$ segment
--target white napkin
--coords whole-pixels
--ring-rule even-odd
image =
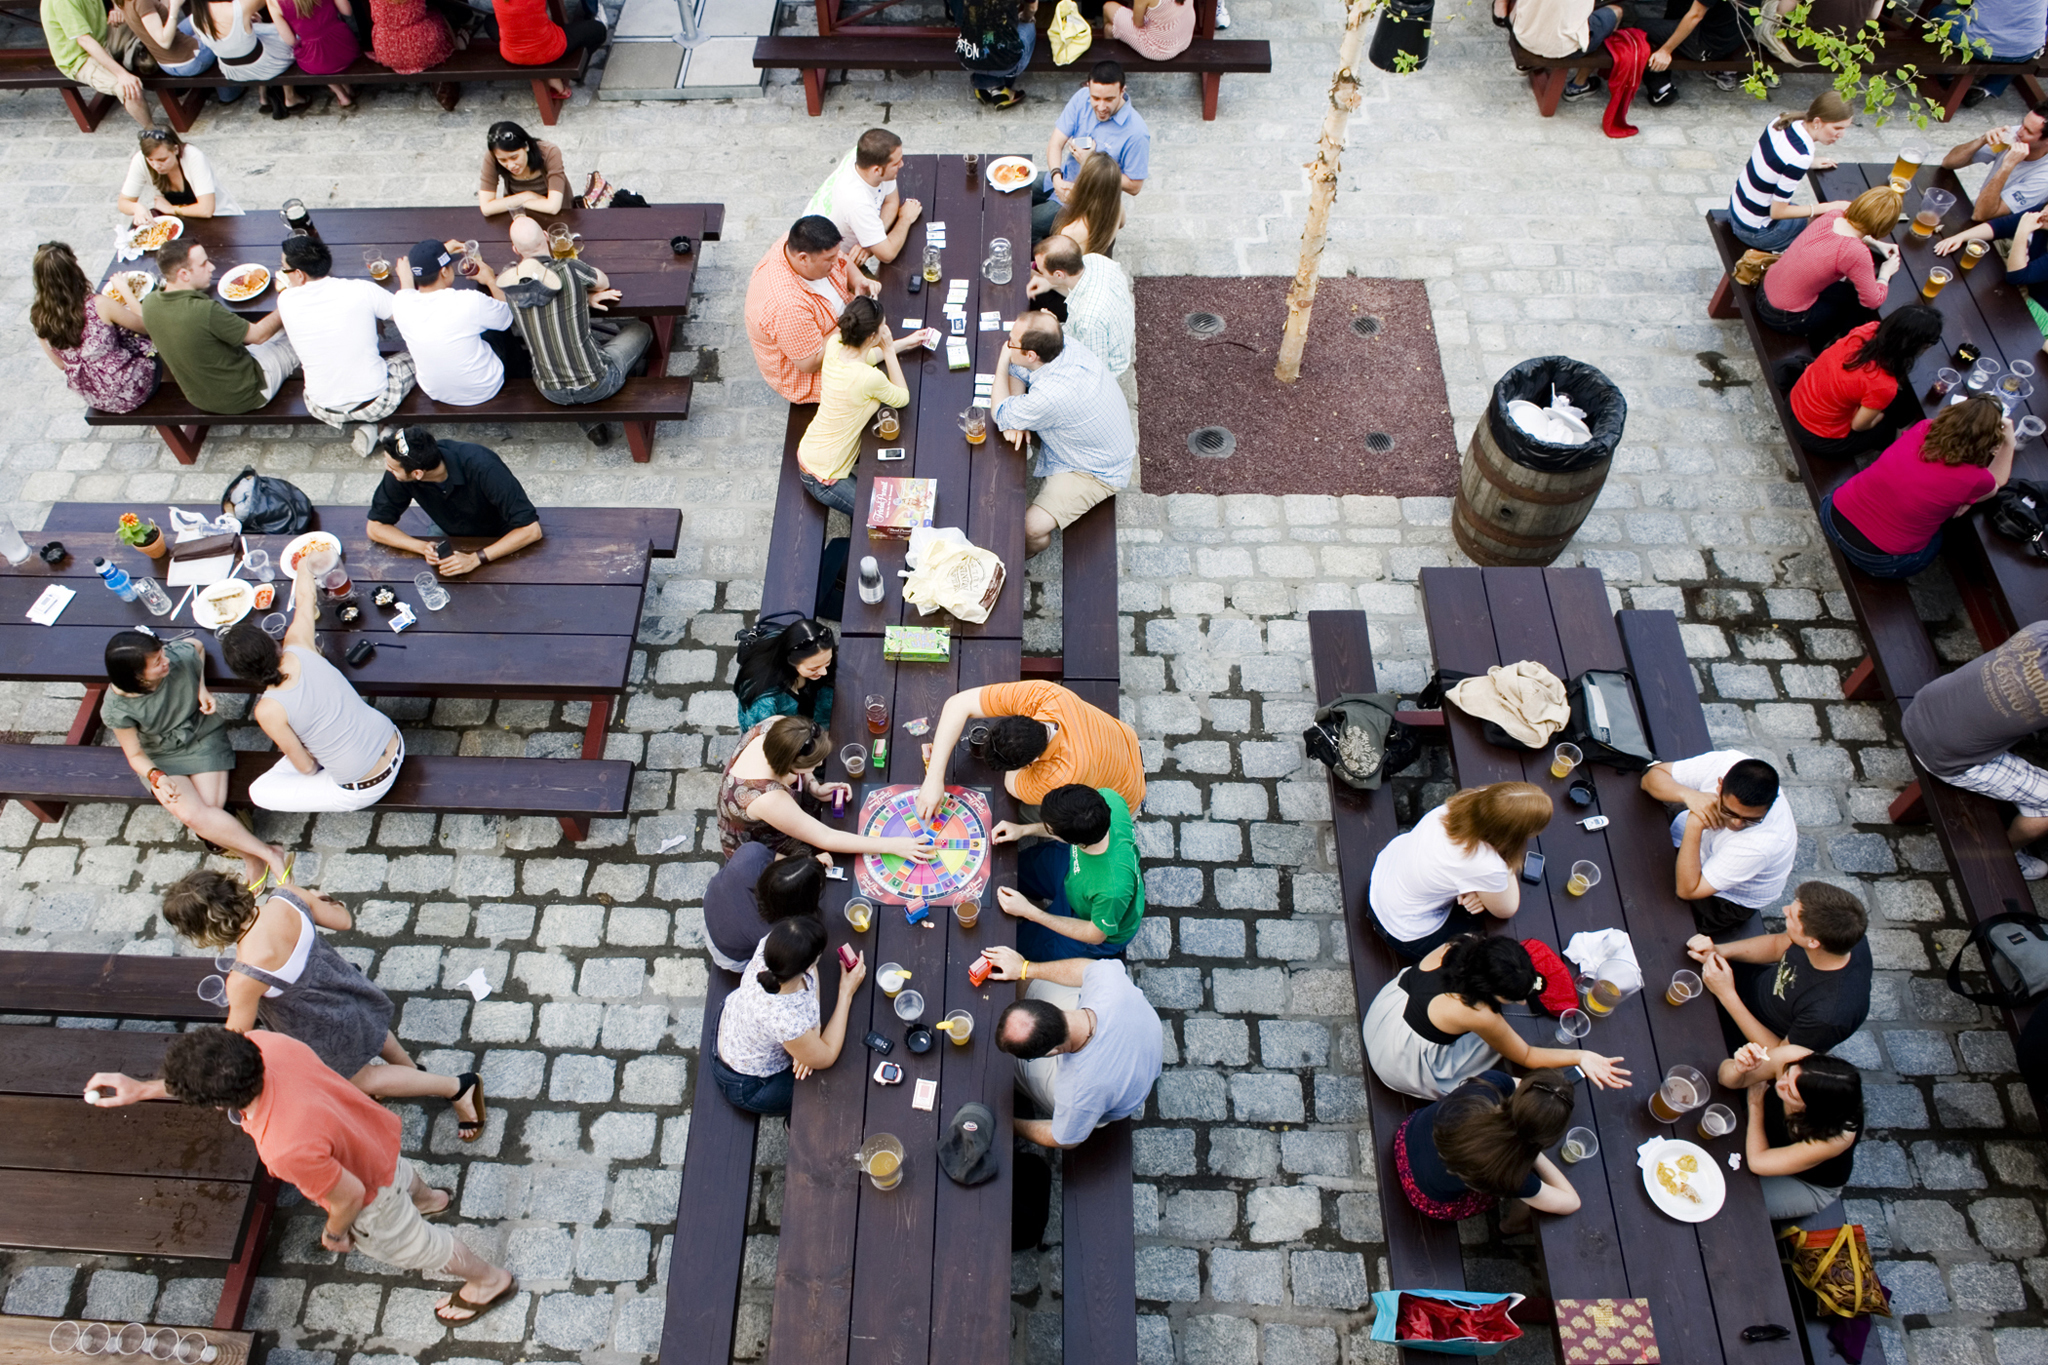
[[[1575,933],[1564,949],[1563,956],[1585,972],[1595,971],[1607,962],[1618,958],[1626,962],[1632,970],[1633,979],[1620,979],[1615,983],[1631,990],[1641,990],[1642,976],[1638,958],[1626,930],[1616,929]]]
[[[25,614],[30,621],[47,626],[53,625],[75,595],[75,591],[62,585],[50,584]]]
[[[492,991],[483,968],[478,968],[458,984],[471,993],[475,1001],[480,1002],[489,997]]]

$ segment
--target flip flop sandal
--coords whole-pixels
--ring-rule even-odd
[[[430,1186],[429,1188],[448,1195],[448,1202],[439,1209],[432,1212],[420,1211],[423,1218],[431,1220],[439,1218],[453,1211],[456,1203],[455,1192]]]
[[[507,1284],[489,1299],[478,1303],[462,1296],[460,1287],[451,1294],[447,1303],[437,1306],[435,1316],[445,1324],[459,1326],[475,1321],[490,1309],[517,1292],[518,1284],[516,1278],[509,1278]],[[464,1316],[448,1316],[452,1312],[459,1312]]]
[[[484,1134],[488,1112],[478,1073],[460,1073],[457,1078],[459,1088],[457,1095],[450,1100],[451,1105],[466,1096],[472,1096],[477,1115],[474,1121],[463,1121],[458,1119],[458,1138],[464,1142],[475,1142]]]

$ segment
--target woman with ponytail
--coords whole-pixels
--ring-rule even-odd
[[[1815,98],[1805,115],[1782,114],[1767,126],[1733,189],[1729,209],[1733,233],[1747,248],[1780,253],[1792,244],[1811,218],[1829,210],[1847,209],[1847,200],[1803,206],[1790,202],[1810,169],[1833,169],[1835,162],[1815,159],[1815,149],[1835,143],[1851,127],[1852,113],[1842,95],[1830,88]]]
[[[831,1018],[823,1023],[815,968],[827,945],[827,932],[816,918],[801,916],[778,921],[761,940],[739,981],[723,1005],[712,1067],[714,1080],[728,1100],[741,1109],[763,1115],[786,1116],[792,1108],[794,1082],[835,1064],[843,1047],[853,994],[866,977],[865,957],[857,955],[853,967],[841,967],[838,996]]]
[[[1570,1183],[1543,1150],[1561,1141],[1570,1125],[1575,1101],[1573,1080],[1566,1071],[1535,1070],[1518,1083],[1505,1072],[1490,1070],[1467,1082],[1442,1100],[1413,1112],[1397,1132],[1394,1145],[1395,1169],[1409,1202],[1427,1217],[1451,1222],[1474,1216],[1507,1199],[1521,1200],[1530,1210],[1563,1216],[1577,1211],[1581,1201]]]

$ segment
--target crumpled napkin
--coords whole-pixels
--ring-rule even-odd
[[[1643,982],[1639,961],[1628,933],[1620,928],[1575,933],[1563,951],[1564,957],[1585,972],[1593,972],[1609,961],[1619,959],[1627,963],[1632,980],[1625,975],[1615,983],[1631,990],[1641,990]]]
[[[224,511],[211,519],[171,506],[167,513],[173,533],[173,544],[186,539],[225,534],[240,534],[242,527],[238,519]]]
[[[1543,408],[1525,399],[1513,399],[1507,404],[1509,416],[1521,430],[1537,440],[1556,445],[1578,445],[1587,443],[1591,438],[1590,430],[1584,422],[1585,412],[1573,406],[1567,395],[1560,395],[1553,384],[1551,407]]]

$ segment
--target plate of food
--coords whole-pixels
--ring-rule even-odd
[[[1017,156],[1008,156],[997,159],[990,164],[987,173],[988,182],[999,191],[1010,192],[1032,185],[1037,177],[1037,170],[1029,159]]]
[[[323,531],[312,531],[303,534],[289,542],[282,553],[279,562],[286,574],[296,574],[302,556],[324,553],[340,556],[341,544],[336,536]]]
[[[183,220],[175,216],[154,217],[150,222],[130,229],[124,241],[128,247],[145,252],[152,252],[183,235],[185,225]]]
[[[261,264],[250,263],[234,268],[222,276],[217,287],[222,299],[230,303],[240,303],[249,301],[259,296],[270,285],[271,271]]]
[[[1665,1139],[1653,1143],[1638,1156],[1647,1192],[1660,1210],[1681,1221],[1696,1223],[1704,1221],[1719,1212],[1726,1197],[1725,1177],[1712,1156],[1697,1144],[1680,1139]]]
[[[107,293],[128,306],[135,307],[156,287],[156,277],[143,270],[118,271],[110,276],[105,287]]]
[[[254,586],[250,582],[230,577],[203,588],[194,595],[192,609],[195,621],[205,627],[218,631],[244,618],[253,608],[255,596]]]

